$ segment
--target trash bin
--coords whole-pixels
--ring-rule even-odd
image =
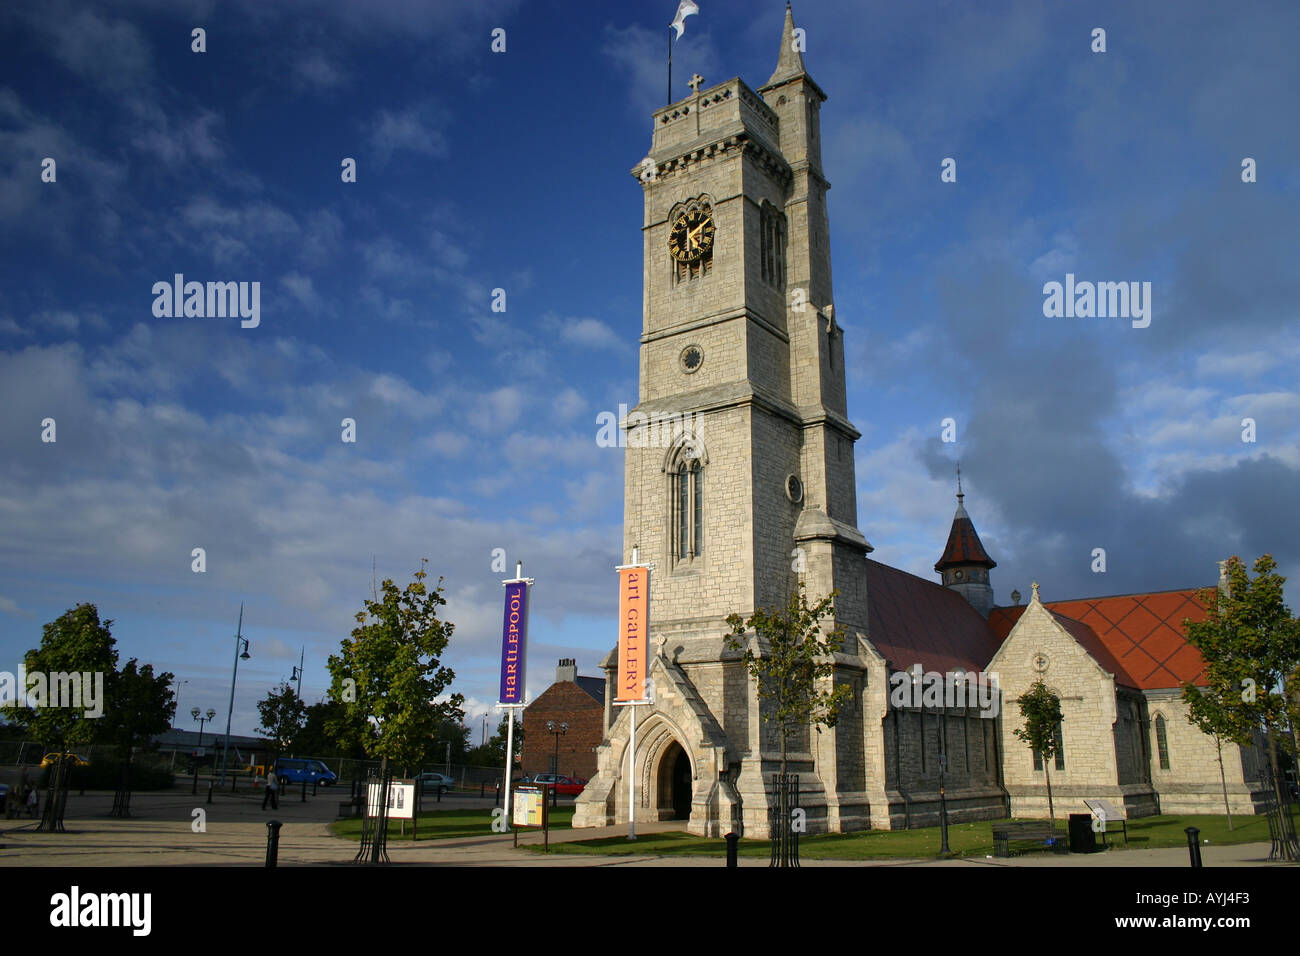
[[[1096,851],[1096,843],[1095,834],[1092,828],[1092,815],[1088,813],[1069,815],[1068,830],[1070,852],[1077,853],[1090,853]]]

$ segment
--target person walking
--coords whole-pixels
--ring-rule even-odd
[[[26,801],[29,817],[35,818],[38,814],[39,800],[38,789],[34,786],[29,786]]]
[[[273,810],[278,809],[278,790],[279,778],[275,771],[273,765],[266,778],[266,787],[262,807],[264,811],[267,807],[267,802],[270,801]]]

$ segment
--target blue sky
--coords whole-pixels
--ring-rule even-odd
[[[378,575],[406,583],[424,556],[444,579],[454,633],[448,656],[474,715],[494,699],[502,591],[490,561],[496,547],[536,577],[528,686],[536,695],[565,656],[590,675],[613,642],[614,566],[621,558],[622,452],[596,446],[596,415],[635,402],[641,298],[641,191],[631,171],[650,146],[650,111],[665,102],[665,41],[676,3],[418,2],[18,2],[0,12],[0,669],[14,670],[45,622],[85,600],[113,621],[119,649],[187,679],[179,704],[225,710],[239,603],[254,657],[241,667],[234,730],[253,731],[256,701],[306,653],[305,697],[315,701],[329,684],[325,666]],[[1300,573],[1300,356],[1298,63],[1291,48],[1300,18],[1294,3],[873,3],[800,1],[808,71],[830,96],[822,115],[837,319],[846,332],[850,416],[857,426],[858,523],[882,561],[931,578],[953,514],[953,463],[961,458],[968,508],[992,557],[997,601],[1040,580],[1045,600],[1212,584],[1218,558],[1271,552],[1294,581]],[[674,53],[675,97],[691,73],[761,85],[775,66],[784,3],[704,1]],[[1080,280],[1152,282],[1153,322],[1044,317],[1042,285],[1070,272]],[[261,282],[260,326],[219,318],[155,318],[151,287],[181,272],[190,280]],[[957,159],[957,183],[939,181],[944,157]],[[340,441],[342,418],[356,419],[357,443]],[[944,417],[957,421],[957,443],[939,440]],[[342,158],[357,160],[357,182],[341,182]],[[42,419],[57,420],[57,443],[41,442]],[[1256,160],[1258,182],[1241,182],[1242,158]],[[1093,27],[1107,30],[1105,54],[1090,51]],[[207,53],[191,52],[192,28],[205,28]],[[56,159],[57,181],[41,182],[42,158]],[[190,571],[194,547],[206,549],[207,572]],[[1107,549],[1106,573],[1090,570],[1096,547]],[[1255,419],[1257,441],[1242,442],[1242,418]],[[506,30],[506,52],[490,51],[493,29]],[[506,312],[490,310],[496,288],[506,290]]]

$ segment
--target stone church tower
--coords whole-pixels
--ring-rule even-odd
[[[622,425],[626,430],[624,562],[652,562],[651,640],[654,704],[636,708],[637,820],[687,819],[690,832],[719,835],[734,829],[759,838],[768,832],[765,777],[777,771],[780,744],[772,723],[761,720],[755,690],[736,653],[725,650],[726,615],[784,604],[801,581],[811,602],[838,588],[837,621],[848,632],[835,681],[850,685],[855,697],[836,728],[790,741],[790,770],[799,773],[810,832],[866,827],[863,704],[866,662],[858,639],[867,625],[865,554],[872,549],[857,528],[853,446],[860,434],[847,419],[843,337],[833,313],[826,191],[821,162],[819,113],[826,96],[806,72],[788,6],[776,69],[757,93],[737,77],[707,88],[694,76],[691,95],[654,113],[651,153],[632,170],[644,193],[644,294],[639,403]],[[627,821],[629,713],[611,706],[613,686],[606,695],[606,740],[598,750],[598,772],[579,799],[575,826],[592,826]],[[616,653],[603,664],[612,677]]]

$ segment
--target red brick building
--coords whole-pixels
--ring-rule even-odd
[[[576,659],[560,659],[555,682],[523,711],[524,745],[522,755],[522,773],[527,774],[550,772],[552,759],[556,754],[556,738],[547,729],[547,721],[568,725],[566,733],[559,737],[557,773],[590,779],[596,771],[595,748],[602,742],[604,709],[605,681],[603,677],[583,677],[576,674]]]

